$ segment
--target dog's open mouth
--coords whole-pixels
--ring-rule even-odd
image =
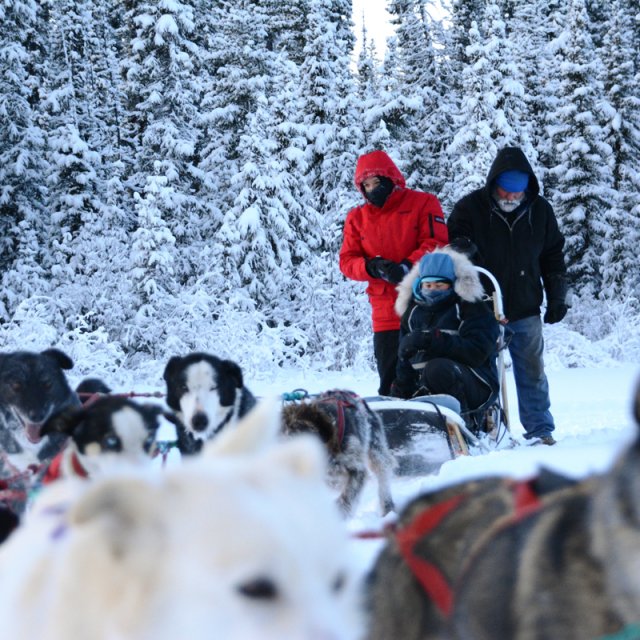
[[[39,423],[32,423],[26,422],[24,425],[27,438],[31,443],[36,444],[40,442],[42,438],[40,431],[42,425]]]
[[[39,443],[42,439],[41,429],[45,421],[39,422],[31,422],[18,410],[14,406],[13,413],[24,429],[27,440],[33,444]]]

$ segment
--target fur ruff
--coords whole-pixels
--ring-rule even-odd
[[[461,299],[466,302],[477,302],[482,299],[484,292],[479,275],[474,266],[467,256],[448,247],[435,249],[432,253],[444,253],[450,256],[453,262],[456,275],[456,280],[454,284],[454,290]],[[419,262],[417,262],[397,287],[398,295],[395,305],[396,314],[401,317],[407,309],[413,297],[413,284],[419,276]]]

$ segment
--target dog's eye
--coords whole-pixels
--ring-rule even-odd
[[[238,591],[245,596],[252,599],[269,600],[273,600],[278,597],[278,591],[276,586],[273,581],[267,578],[258,578],[242,584],[238,587]]]
[[[102,441],[102,446],[103,450],[111,451],[115,451],[120,450],[120,440],[117,436],[113,435],[107,435]]]
[[[188,387],[186,383],[181,383],[179,387],[180,392],[185,393],[189,391]]]
[[[10,384],[10,386],[11,390],[16,393],[20,392],[22,387],[21,383],[17,382],[14,382]]]
[[[346,582],[346,578],[344,573],[339,573],[335,578],[332,584],[332,590],[336,593],[340,592],[344,587]]]

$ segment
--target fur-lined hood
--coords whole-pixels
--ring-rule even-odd
[[[467,256],[448,247],[436,249],[432,253],[446,253],[453,261],[456,278],[454,285],[454,290],[463,301],[470,302],[477,302],[481,300],[484,294],[484,290],[480,281],[479,273]],[[397,287],[398,295],[395,305],[395,310],[398,316],[402,317],[413,298],[413,284],[419,276],[419,262],[417,262]]]

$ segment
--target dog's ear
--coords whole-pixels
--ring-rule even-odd
[[[222,360],[220,363],[222,372],[230,378],[234,383],[237,388],[242,388],[244,383],[243,382],[243,376],[242,371],[240,367],[236,362],[229,360]]]
[[[85,418],[85,410],[80,407],[74,406],[70,406],[51,416],[42,426],[40,430],[41,435],[48,435],[54,433],[60,433],[68,436],[72,435],[78,425]]]
[[[73,368],[73,363],[72,359],[59,349],[51,348],[41,352],[41,355],[48,357],[53,359],[60,368],[65,370],[69,370]]]
[[[171,357],[166,366],[163,374],[163,378],[167,383],[172,376],[173,376],[180,366],[183,360],[183,358],[179,356]]]
[[[71,526],[82,526],[90,524],[100,531],[102,537],[100,541],[106,543],[108,551],[117,559],[127,556],[129,550],[141,543],[144,536],[145,545],[153,542],[151,538],[158,525],[154,516],[158,501],[158,489],[141,478],[122,476],[107,479],[91,486],[69,510],[68,518]]]

